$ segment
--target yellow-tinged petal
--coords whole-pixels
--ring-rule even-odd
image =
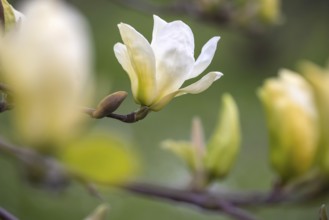
[[[115,56],[121,65],[128,75],[130,79],[131,85],[131,89],[136,102],[140,103],[139,102],[138,98],[137,100],[138,94],[138,77],[131,63],[130,58],[128,53],[127,48],[124,44],[120,43],[116,43],[114,47]]]
[[[156,94],[156,66],[155,57],[152,49],[148,41],[138,32],[134,28],[129,25],[122,23],[118,25],[122,39],[127,48],[131,64],[136,74],[138,84],[137,91],[135,95],[135,99],[140,103],[144,105],[150,105],[153,101]]]
[[[184,23],[180,21],[176,21],[165,24],[158,32],[156,37],[152,43],[152,48],[154,52],[156,59],[156,68],[157,88],[158,92],[156,101],[160,100],[160,99],[168,94],[178,90],[184,82],[188,77],[193,67],[194,61],[193,52],[194,54],[194,41],[193,34],[190,28]]]
[[[219,42],[220,38],[221,37],[217,36],[212,38],[203,46],[201,53],[197,59],[193,67],[192,71],[189,75],[188,79],[190,79],[198,76],[208,67],[212,60],[215,54],[215,52],[217,48],[218,40]]]
[[[100,184],[119,184],[129,179],[136,171],[137,165],[135,156],[127,148],[127,143],[122,140],[107,133],[105,134],[99,134],[84,138],[76,142],[74,142],[62,148],[59,156],[61,160],[65,165],[70,173],[78,177],[88,181]]]
[[[209,175],[210,180],[216,178],[221,178],[225,176],[230,170],[234,163],[238,152],[240,147],[241,135],[238,109],[234,100],[230,94],[224,94],[222,98],[222,107],[220,111],[220,115],[218,120],[217,125],[207,145],[207,154],[205,159],[205,163],[206,169]]]
[[[16,21],[15,15],[13,7],[9,4],[7,0],[1,0],[2,8],[3,9],[4,23],[5,31],[11,30],[10,29],[11,27],[15,25]]]
[[[179,89],[177,93],[175,95],[176,97],[179,96],[189,93],[192,94],[196,94],[200,93],[204,91],[210,87],[214,81],[218,80],[223,74],[219,72],[210,72],[201,78],[201,79],[194,83],[186,87]]]

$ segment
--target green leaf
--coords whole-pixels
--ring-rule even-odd
[[[207,145],[208,151],[206,155],[205,162],[207,171],[209,174],[210,181],[214,178],[222,178],[229,172],[231,168],[234,163],[235,159],[240,147],[240,138],[241,140],[240,129],[239,114],[238,109],[234,100],[232,96],[228,94],[224,94],[222,100],[223,106],[220,111],[220,116],[217,125],[217,127],[214,131]]]
[[[70,173],[84,180],[102,184],[119,184],[127,180],[135,173],[137,165],[135,154],[127,150],[127,143],[117,137],[112,136],[109,134],[105,135],[95,135],[87,137],[71,144],[65,148],[60,152],[60,157],[62,161],[66,166]]]

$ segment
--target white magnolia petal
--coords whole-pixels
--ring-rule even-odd
[[[221,37],[217,36],[212,38],[203,46],[201,53],[197,59],[195,63],[192,71],[190,74],[189,79],[196,77],[199,75],[208,67],[212,60],[214,56],[215,52],[217,48],[217,44],[220,38]]]
[[[137,95],[138,87],[138,81],[137,76],[134,70],[130,61],[129,55],[127,49],[127,48],[124,44],[120,43],[116,43],[114,46],[114,52],[117,59],[121,65],[128,75],[130,79],[132,92],[134,97],[138,96]]]
[[[150,45],[144,36],[143,36],[132,27],[129,25],[123,23],[118,25],[122,39],[127,48],[127,49],[133,69],[134,69],[138,80],[138,88],[137,93],[135,99],[144,105],[150,105],[152,102],[156,93],[156,87],[155,64],[155,57],[152,49]]]
[[[158,31],[158,34],[152,46],[156,57],[157,63],[156,67],[157,71],[158,95],[159,99],[167,94],[177,90],[184,82],[188,76],[194,63],[194,57],[193,53],[194,47],[194,41],[193,34],[190,28],[184,23],[180,21],[175,21],[165,25],[162,29]]]
[[[18,11],[12,7],[14,13],[15,19],[16,22],[20,22],[26,19],[24,14],[19,11]]]
[[[210,72],[201,78],[201,79],[194,83],[188,86],[178,90],[178,93],[176,93],[175,97],[189,93],[192,94],[197,94],[202,92],[209,88],[213,82],[220,78],[223,74],[219,72]]]
[[[153,15],[154,23],[152,37],[152,41],[151,45],[155,42],[159,32],[159,31],[168,23],[156,15]]]

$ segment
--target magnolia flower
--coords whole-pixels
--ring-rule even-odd
[[[223,73],[217,72],[210,72],[198,81],[186,87],[181,88],[184,82],[200,75],[208,66],[212,60],[220,37],[212,37],[203,47],[200,55],[195,61],[194,56],[194,37],[190,27],[181,21],[174,21],[169,23],[154,15],[154,22],[152,42],[150,43],[137,31],[132,26],[122,23],[118,25],[122,39],[124,44],[120,43],[115,44],[114,49],[115,54],[119,62],[130,78],[132,91],[135,101],[143,106],[147,106],[154,111],[159,111],[169,102],[175,97],[189,93],[194,94],[200,93],[207,89],[213,82],[221,77]]]
[[[305,79],[298,74],[288,70],[281,70],[279,74],[279,78],[268,79],[258,93],[264,107],[267,118],[267,124],[269,133],[270,149],[270,157],[273,167],[280,176],[283,182],[299,177],[308,172],[312,167],[317,149],[318,139],[318,116],[313,95],[312,88]]]
[[[77,125],[83,117],[79,112],[78,107],[85,104],[89,89],[91,65],[88,30],[83,17],[70,7],[61,1],[39,0],[27,3],[24,12],[26,18],[18,30],[14,29],[5,36],[0,42],[1,63],[2,71],[6,83],[10,85],[13,90],[15,107],[13,117],[16,122],[18,136],[25,144],[34,146],[55,145],[61,143],[78,130]]]

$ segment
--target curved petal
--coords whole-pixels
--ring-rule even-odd
[[[212,38],[203,46],[201,53],[197,59],[194,65],[193,69],[190,74],[189,79],[196,77],[199,75],[208,67],[212,60],[214,56],[215,52],[217,48],[217,44],[220,38],[221,37],[217,36]]]
[[[194,39],[193,34],[190,28],[184,23],[180,21],[175,21],[167,24],[159,30],[157,36],[154,41],[152,45],[156,58],[157,63],[156,68],[157,74],[158,92],[159,92],[157,97],[160,99],[167,94],[177,90],[181,86],[188,76],[193,66],[194,62],[194,57],[193,53],[194,49]]]
[[[189,93],[192,94],[197,94],[202,92],[209,88],[213,82],[220,78],[223,74],[219,72],[210,72],[203,77],[198,81],[184,88],[180,89],[168,94],[163,97],[158,101],[149,107],[153,111],[158,111],[165,107],[173,98]]]
[[[153,45],[156,41],[157,35],[158,37],[159,30],[160,30],[168,23],[156,15],[153,15],[154,23],[152,37],[152,41],[151,45]]]
[[[128,75],[130,79],[131,85],[131,89],[134,97],[138,96],[137,95],[138,89],[138,83],[137,76],[133,67],[132,66],[127,49],[127,48],[124,44],[120,43],[116,43],[114,46],[114,52],[117,59],[121,65]]]
[[[136,74],[138,83],[137,93],[135,99],[139,102],[144,105],[150,105],[153,101],[154,97],[156,93],[156,87],[155,64],[155,57],[152,49],[150,45],[146,39],[138,32],[134,28],[129,25],[122,23],[118,25],[122,39],[127,48],[128,56],[129,54],[131,64]]]
[[[209,88],[213,82],[220,78],[223,74],[219,72],[210,72],[201,78],[201,79],[194,83],[188,86],[178,90],[178,91],[175,95],[175,97],[189,93],[192,94],[197,94],[202,92]]]

